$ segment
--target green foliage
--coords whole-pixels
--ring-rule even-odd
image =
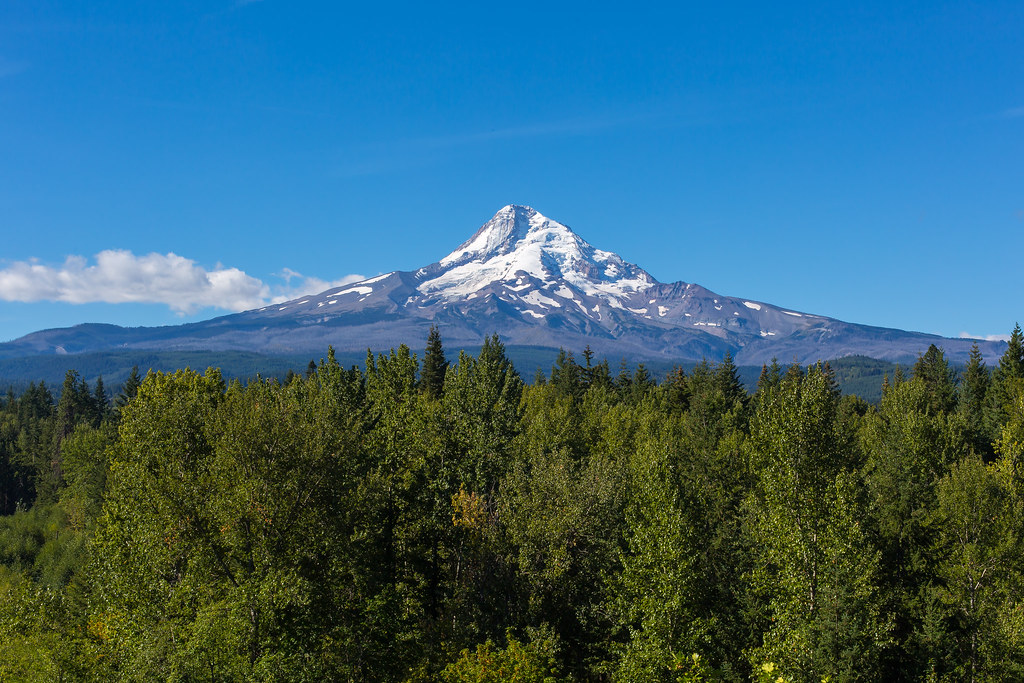
[[[525,387],[497,336],[447,366],[434,329],[422,362],[404,345],[345,370],[332,348],[303,375],[228,383],[218,371],[154,373],[126,381],[111,410],[106,387],[68,372],[57,403],[43,383],[0,404],[0,680],[348,680],[391,681],[1016,680],[1024,676],[1024,382],[1013,350],[990,377],[977,355],[957,385],[939,349],[923,353],[909,381],[895,372],[878,406],[838,392],[841,371],[869,376],[879,367],[858,359],[807,368],[766,365],[751,397],[733,360],[675,368],[658,387],[648,367],[623,363],[617,379],[589,349],[555,358],[551,382]]]
[[[836,418],[838,395],[827,369],[812,367],[806,375],[788,374],[776,390],[769,390],[759,405],[753,422],[749,451],[758,480],[750,502],[753,532],[759,561],[752,576],[755,591],[764,597],[768,622],[762,645],[750,651],[752,665],[771,660],[806,679],[874,677],[880,647],[888,640],[888,626],[877,599],[878,557],[860,523],[862,516],[851,466],[855,462],[852,441]]]
[[[632,501],[627,514],[629,548],[623,553],[623,569],[613,596],[614,605],[629,635],[619,664],[616,679],[626,681],[664,681],[691,652],[707,651],[713,620],[701,613],[700,595],[701,581],[698,536],[681,507],[682,502],[669,479],[669,462],[659,461],[657,448],[651,448],[644,458],[639,458],[633,470]]]
[[[937,530],[931,517],[936,505],[936,486],[952,464],[970,454],[970,438],[962,414],[935,412],[932,395],[922,377],[890,387],[883,398],[879,412],[866,415],[861,433],[861,443],[867,457],[862,471],[867,497],[867,521],[881,555],[881,579],[880,594],[895,615],[893,636],[900,647],[888,649],[883,658],[890,676],[900,672],[914,672],[919,676],[926,676],[941,653],[943,630],[935,622],[933,585],[936,567],[935,543]]]
[[[956,389],[953,382],[953,376],[942,350],[931,344],[925,353],[918,358],[913,370],[913,377],[921,381],[928,396],[928,407],[932,413],[941,413],[951,411],[955,405],[955,398]]]
[[[423,391],[432,398],[439,399],[442,393],[445,376],[448,366],[439,332],[436,326],[431,326],[427,342],[420,382]]]
[[[615,566],[622,528],[626,489],[623,454],[631,447],[633,411],[624,406],[609,406],[606,401],[608,395],[597,389],[587,396],[582,406],[574,406],[572,399],[551,386],[534,388],[524,396],[523,434],[520,440],[522,457],[515,461],[502,486],[499,513],[506,522],[509,539],[517,549],[516,562],[526,594],[526,609],[532,623],[551,622],[566,646],[569,667],[579,674],[601,657],[595,646],[607,640],[610,624],[605,614],[604,575]],[[580,457],[589,451],[591,458]]]
[[[974,456],[955,464],[938,487],[937,521],[941,528],[939,547],[942,559],[937,568],[939,582],[938,595],[949,627],[946,643],[956,654],[948,665],[953,676],[962,680],[1018,680],[1024,673],[1024,645],[1020,634],[1021,540],[1020,531],[1021,511],[1014,501],[1005,479],[1001,479],[996,470]]]
[[[970,431],[972,444],[976,453],[986,458],[991,458],[993,435],[989,433],[985,420],[985,409],[991,381],[991,375],[981,356],[978,346],[974,344],[971,349],[969,362],[963,373],[963,379],[958,390],[958,407],[968,425]]]
[[[986,395],[985,422],[988,433],[993,439],[998,437],[1002,428],[1007,422],[1013,410],[1014,398],[1024,385],[1024,336],[1018,323],[1012,332],[1007,348],[993,372],[990,386]]]
[[[449,665],[441,672],[440,680],[449,683],[558,683],[564,679],[558,677],[555,656],[557,649],[557,638],[546,628],[531,633],[531,639],[525,644],[517,640],[510,632],[506,635],[507,645],[500,649],[490,640],[477,646],[475,650],[464,650],[456,661]]]

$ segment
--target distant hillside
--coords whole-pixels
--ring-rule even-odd
[[[30,383],[43,381],[54,391],[58,390],[67,371],[73,369],[91,384],[101,375],[106,386],[114,392],[125,381],[133,366],[138,366],[143,375],[149,370],[169,372],[186,367],[200,370],[210,367],[219,367],[227,379],[247,380],[256,376],[284,378],[289,371],[304,373],[310,360],[318,361],[326,355],[326,348],[322,353],[280,356],[234,351],[122,351],[61,355],[40,355],[0,360],[0,388],[5,392],[9,388],[20,394]],[[884,375],[894,376],[897,364],[860,356],[830,360],[843,393],[855,394],[872,403],[879,401]],[[507,355],[526,382],[532,382],[538,369],[548,375],[559,353],[547,347],[511,346],[506,348]],[[643,363],[649,373],[660,382],[677,364],[689,373],[697,363],[690,361],[672,362],[656,360]],[[741,381],[750,393],[755,390],[762,366],[747,365],[737,367]],[[337,352],[337,359],[345,367],[365,365],[365,352]],[[613,374],[618,374],[623,358],[607,358]],[[458,357],[458,350],[447,349],[446,354],[453,363]],[[639,362],[634,359],[626,362],[632,372]],[[423,350],[413,346],[413,353],[422,358]],[[465,349],[474,356],[479,352],[479,347]],[[911,365],[903,365],[904,371],[909,377]],[[578,352],[574,352],[577,361],[582,361]]]

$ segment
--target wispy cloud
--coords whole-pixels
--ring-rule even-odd
[[[605,116],[578,118],[534,123],[530,124],[432,137],[425,137],[407,141],[407,144],[432,148],[453,147],[489,141],[522,139],[563,135],[584,135],[655,118],[651,115],[639,114],[635,115],[615,117]]]
[[[974,339],[986,341],[1009,341],[1010,335],[1006,334],[1000,334],[980,335],[972,334],[964,331],[960,333],[959,337],[965,339]]]
[[[14,262],[0,270],[0,300],[21,302],[56,301],[76,304],[91,303],[149,303],[164,304],[181,316],[209,307],[233,311],[245,310],[321,291],[327,288],[363,279],[362,275],[349,275],[335,281],[326,281],[285,269],[284,285],[273,286],[238,269],[219,265],[209,269],[175,253],[136,255],[127,250],[105,250],[95,255],[93,262],[81,256],[69,256],[59,267],[33,261]]]
[[[1015,118],[1024,117],[1024,106],[1007,109],[1000,113],[1000,118]]]
[[[362,145],[354,150],[351,159],[340,168],[342,176],[357,177],[416,167],[435,160],[439,153],[491,143],[534,139],[548,137],[564,137],[593,135],[611,130],[640,124],[665,123],[692,125],[694,121],[684,121],[667,112],[646,111],[617,115],[598,115],[537,122],[482,130],[472,130],[439,135],[390,140]]]

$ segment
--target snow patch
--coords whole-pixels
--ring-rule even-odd
[[[574,294],[571,289],[562,284],[554,293],[556,295],[565,298],[574,300]]]
[[[373,288],[364,286],[355,286],[336,292],[331,296],[340,296],[355,293],[362,295],[366,295],[373,292]]]
[[[550,298],[535,290],[522,297],[522,299],[528,303],[539,306],[546,307],[552,306],[555,307],[561,307],[561,303]]]
[[[535,318],[544,318],[546,314],[541,314],[534,311],[527,309],[520,311],[525,315],[529,315]]]
[[[797,317],[804,317],[799,313],[787,311],[782,311],[784,314]]]
[[[388,277],[394,273],[394,271],[384,274],[368,279],[362,281],[358,284],[368,284],[377,282],[382,280]]]
[[[761,307],[759,304],[747,301],[743,301],[743,305],[750,309],[760,311]]]
[[[663,317],[667,314],[669,310],[667,307],[658,305],[659,316]]]

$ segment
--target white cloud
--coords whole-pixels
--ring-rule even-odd
[[[988,341],[1009,341],[1011,335],[1005,334],[1001,334],[979,335],[971,334],[965,331],[960,333],[960,338],[969,339],[974,339]]]
[[[282,287],[272,287],[236,268],[229,268],[219,264],[212,269],[207,269],[190,259],[171,253],[138,256],[127,250],[108,250],[97,253],[92,264],[83,256],[70,256],[58,267],[42,264],[35,260],[15,262],[0,270],[0,300],[30,302],[46,300],[73,303],[163,303],[182,316],[207,307],[236,311],[252,309],[271,303],[321,291],[333,286],[363,279],[356,274],[331,282],[304,276],[289,269],[284,269],[286,285]]]

